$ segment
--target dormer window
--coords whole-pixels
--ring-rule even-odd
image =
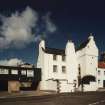
[[[53,56],[53,60],[57,60],[57,55],[54,54]]]

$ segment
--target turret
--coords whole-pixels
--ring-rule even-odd
[[[39,44],[39,48],[44,48],[45,50],[45,41],[43,40],[41,40]]]
[[[94,38],[91,32],[90,35],[88,38],[88,39],[93,40],[94,40]]]
[[[65,53],[66,55],[70,55],[71,53],[75,53],[75,48],[74,43],[70,40],[69,42],[69,39],[66,45]]]
[[[90,36],[88,38],[89,42],[87,43],[86,50],[86,54],[89,55],[98,56],[98,49],[95,42],[94,37],[93,38],[92,33],[90,33]]]
[[[67,58],[66,59],[66,63],[68,71],[68,79],[69,77],[68,82],[72,84],[75,82],[77,87],[77,74],[78,70],[77,65],[77,57],[76,56],[74,43],[72,41],[68,41],[66,45],[65,53]],[[71,75],[71,76],[70,77],[70,75]]]

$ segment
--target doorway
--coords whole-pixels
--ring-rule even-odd
[[[0,80],[0,91],[8,91],[8,81],[6,80]]]
[[[103,80],[103,86],[105,89],[105,80]]]

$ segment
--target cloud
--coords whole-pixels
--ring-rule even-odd
[[[42,37],[42,35],[37,35],[39,36],[35,37],[35,42],[41,41]]]
[[[46,15],[41,17],[42,21],[41,19],[38,25],[39,27],[36,28],[37,37],[36,35],[35,40],[35,42],[39,42],[42,38],[43,39],[50,37],[50,34],[54,33],[57,29],[56,25],[53,23],[50,17],[51,15],[52,14],[48,12]]]
[[[9,17],[6,17],[1,15],[2,24],[0,34],[1,34],[0,41],[0,48],[7,48],[15,46],[16,47],[23,47],[28,44],[34,41],[35,33],[32,32],[32,29],[36,27],[38,19],[38,16],[36,12],[29,7],[27,7],[24,11],[20,13],[21,12],[16,12]]]
[[[27,8],[23,11],[21,12],[16,11],[16,12],[11,14],[11,16],[5,17],[7,16],[0,15],[0,17],[2,24],[0,28],[0,49],[7,49],[13,47],[18,48],[22,48],[31,43],[34,42],[40,41],[43,37],[42,33],[44,33],[44,38],[47,38],[50,33],[54,33],[56,30],[57,29],[55,24],[54,24],[50,18],[51,14],[49,13],[48,12],[45,16],[39,17],[37,12],[29,7],[25,7]]]
[[[51,33],[55,32],[57,28],[55,24],[52,22],[50,18],[51,14],[52,13],[47,13],[46,17],[45,15],[44,17],[45,23],[46,31]]]
[[[16,66],[24,63],[21,59],[15,58],[11,58],[13,59],[5,60],[0,60],[0,65],[11,66]]]

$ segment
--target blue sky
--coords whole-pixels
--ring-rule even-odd
[[[56,48],[64,48],[68,39],[73,40],[77,47],[81,42],[82,42],[86,40],[89,35],[89,33],[93,33],[94,36],[98,47],[99,47],[100,52],[105,51],[105,1],[103,0],[7,0],[3,0],[0,4],[0,59],[3,60],[16,58],[21,59],[26,62],[32,63],[35,64],[38,53],[38,43],[41,37],[41,35],[45,35],[46,42],[47,46],[53,47]],[[10,31],[19,28],[20,30],[21,26],[25,33],[26,31],[28,34],[21,34],[17,33],[22,31],[19,30],[15,31],[15,32]],[[34,16],[31,15],[30,12],[34,13]],[[25,19],[26,20],[21,22],[21,19]],[[29,30],[27,32],[27,29],[31,29]]]

